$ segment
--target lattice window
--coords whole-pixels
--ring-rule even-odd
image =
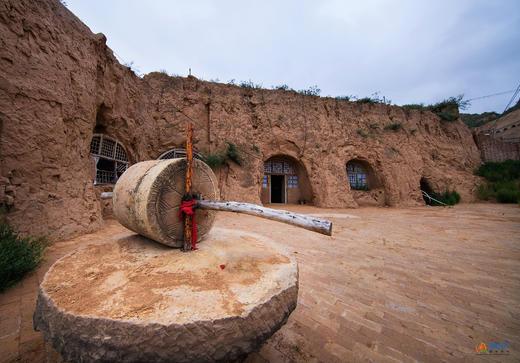
[[[95,155],[99,154],[99,150],[101,142],[101,137],[99,136],[94,136],[92,139],[90,146],[90,153]]]
[[[116,169],[117,177],[121,176],[127,169],[128,165],[126,163],[122,163],[118,162],[117,164],[116,162]]]
[[[357,184],[357,182],[356,175],[354,174],[348,174],[349,184],[352,186]]]
[[[298,188],[298,176],[296,175],[289,175],[288,178],[288,188]]]
[[[270,174],[272,173],[277,174],[281,174],[290,175],[295,174],[294,169],[291,163],[290,162],[282,161],[268,161],[264,163],[264,173]]]
[[[284,174],[294,174],[293,169],[291,164],[287,162],[284,162]]]
[[[123,146],[119,143],[102,135],[94,135],[90,145],[90,154],[94,157],[96,168],[96,177],[93,184],[115,184],[117,180],[128,168],[128,160],[126,152]]]
[[[265,174],[264,174],[263,178],[262,187],[264,188],[268,188],[269,178],[269,176]]]
[[[102,142],[101,147],[100,155],[103,156],[110,158],[114,158],[114,155],[116,142],[112,140],[103,138]]]
[[[368,185],[367,184],[367,179],[366,174],[357,174],[357,185],[364,186]]]
[[[115,152],[115,159],[121,161],[126,162],[127,160],[126,152],[125,151],[121,145],[122,144],[117,143],[116,145]]]
[[[162,160],[180,158],[185,158],[186,156],[186,150],[184,149],[172,149],[165,152],[158,157],[158,160]],[[193,157],[198,159],[200,160],[204,160],[202,156],[194,151],[193,156]]]
[[[283,162],[274,162],[273,160],[272,165],[272,173],[276,173],[281,174],[283,173]]]
[[[347,173],[350,186],[352,189],[356,189],[367,190],[368,187],[367,182],[367,175],[365,170],[361,166],[354,164],[347,164]]]
[[[96,172],[96,177],[95,184],[115,184],[116,180],[116,174],[114,171],[98,170]]]

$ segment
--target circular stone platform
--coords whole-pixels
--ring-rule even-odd
[[[225,361],[239,359],[258,347],[285,323],[289,315],[296,306],[298,291],[298,269],[295,260],[280,251],[275,242],[265,237],[246,232],[214,228],[198,251],[187,253],[161,245],[138,235],[129,233],[101,244],[92,245],[73,252],[57,261],[46,274],[40,286],[34,320],[35,327],[68,361],[147,361],[152,362]]]

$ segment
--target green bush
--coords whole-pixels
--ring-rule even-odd
[[[511,189],[505,188],[500,188],[502,189],[498,189],[496,196],[498,202],[503,203],[515,203],[520,202],[520,191],[518,190]]]
[[[203,160],[207,165],[211,167],[211,169],[215,170],[216,168],[224,163],[226,159],[226,154],[217,152],[212,154],[208,153],[204,153],[202,154]]]
[[[247,81],[241,81],[239,84],[239,86],[243,88],[260,89],[262,88],[262,84],[256,84],[251,80]]]
[[[487,200],[496,196],[496,192],[493,189],[489,184],[480,184],[477,189],[477,193],[480,199]]]
[[[445,112],[436,112],[434,113],[442,119],[448,121],[454,121],[458,119],[458,116],[456,115]]]
[[[225,152],[218,152],[212,153],[204,152],[202,153],[203,161],[214,170],[219,166],[225,163],[226,160],[229,159],[235,162],[240,165],[244,164],[244,160],[239,153],[237,148],[232,142],[227,142],[227,148]]]
[[[475,174],[483,177],[487,180],[493,182],[499,182],[515,180],[520,179],[520,160],[507,160],[503,162],[488,162],[483,164],[479,169],[475,171]]]
[[[369,136],[368,135],[364,130],[359,129],[355,132],[357,132],[357,134],[365,138]]]
[[[320,90],[317,85],[313,85],[315,86],[311,86],[307,89],[298,90],[298,93],[305,95],[315,96],[319,96],[321,92],[321,88]]]
[[[479,198],[486,200],[495,199],[501,203],[513,203],[520,202],[520,161],[516,160],[507,160],[503,162],[488,162],[484,164],[477,170],[475,170],[475,174],[484,177],[488,183],[482,184],[478,187],[477,191]]]
[[[434,206],[441,206],[445,204],[448,205],[454,205],[459,203],[461,199],[460,195],[454,190],[450,191],[446,190],[443,194],[439,194],[434,192],[429,192],[428,195],[432,198],[430,201],[430,198],[424,197],[425,202],[429,205]],[[439,203],[434,200],[437,200],[442,203]]]
[[[283,85],[273,86],[272,85],[272,89],[277,90],[283,90],[287,91],[291,89],[290,88],[287,84],[281,84]]]
[[[391,123],[393,124],[386,125],[384,128],[384,130],[388,130],[397,131],[403,128],[402,124],[400,123]]]
[[[1,291],[13,285],[17,282],[22,279],[24,275],[34,269],[43,259],[44,253],[48,243],[46,239],[42,237],[20,237],[13,228],[3,221],[0,224],[0,291]]]
[[[237,148],[233,143],[229,142],[227,142],[228,146],[225,154],[227,158],[231,159],[239,165],[243,165],[244,160],[239,153]]]
[[[468,108],[470,104],[469,100],[464,100],[464,95],[459,95],[455,97],[450,97],[438,103],[425,106],[424,104],[409,104],[401,106],[405,109],[410,110],[419,110],[430,111],[434,113],[442,119],[448,121],[454,121],[458,119],[458,109],[463,110]]]
[[[422,104],[422,103],[420,104],[407,104],[402,106],[402,108],[409,110],[424,110],[428,108]]]

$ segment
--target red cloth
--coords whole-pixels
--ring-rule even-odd
[[[184,214],[193,216],[192,217],[192,233],[191,238],[192,248],[195,250],[199,250],[196,246],[197,236],[197,232],[195,218],[195,213],[193,208],[196,204],[195,200],[191,200],[193,201],[183,201],[181,202],[181,206],[179,212],[179,216],[182,220],[184,215]]]

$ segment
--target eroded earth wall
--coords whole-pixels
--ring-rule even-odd
[[[186,115],[195,121],[195,149],[200,152],[216,152],[225,150],[227,141],[237,145],[246,162],[241,166],[229,160],[216,170],[222,199],[260,203],[264,161],[275,155],[287,156],[297,161],[306,172],[312,190],[309,202],[325,207],[355,207],[361,204],[408,206],[422,204],[420,185],[421,178],[435,190],[456,189],[465,201],[472,201],[477,181],[471,171],[480,164],[480,155],[469,129],[459,121],[443,121],[432,113],[379,104],[361,103],[302,95],[292,91],[253,89],[155,73],[139,78],[128,68],[118,63],[102,34],[94,34],[57,0],[27,1],[0,0],[0,202],[7,207],[9,221],[24,233],[48,234],[55,240],[91,231],[101,225],[104,203],[99,200],[100,187],[94,186],[94,162],[89,153],[89,145],[95,130],[100,131],[123,144],[132,163],[155,158],[169,149],[184,146]],[[374,187],[368,192],[350,191],[345,164],[354,158],[372,168]],[[397,130],[384,130],[390,124],[401,124]]]

